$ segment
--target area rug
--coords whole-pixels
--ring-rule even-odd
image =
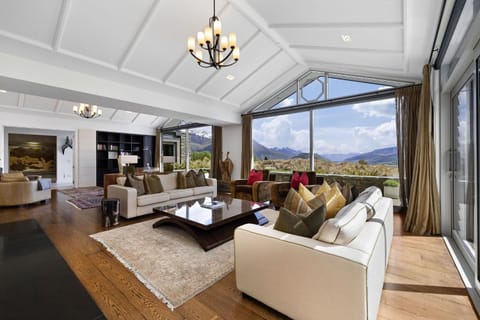
[[[180,228],[167,225],[155,229],[151,227],[156,219],[147,221],[91,235],[92,238],[98,241],[123,264],[152,292],[172,309],[181,305],[197,294],[209,287],[232,271],[234,266],[233,240],[220,246],[205,252],[193,238],[193,237]],[[260,211],[269,219],[268,225],[275,222],[278,212],[270,209]]]
[[[86,209],[93,208],[101,206],[101,201],[104,195],[104,189],[100,187],[85,187],[81,188],[75,188],[69,189],[59,190],[57,191],[61,192],[73,198],[65,201],[70,204],[79,209]]]

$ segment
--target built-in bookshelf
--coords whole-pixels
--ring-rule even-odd
[[[126,154],[137,155],[139,158],[138,164],[134,165],[137,167],[146,167],[148,163],[151,167],[153,164],[155,152],[155,143],[156,137],[148,135],[141,135],[122,133],[97,131],[96,143],[97,165],[97,186],[103,186],[103,175],[109,173],[119,173],[117,159],[119,155]]]

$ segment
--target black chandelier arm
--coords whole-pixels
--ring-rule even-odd
[[[196,60],[199,66],[206,68],[210,67],[214,64],[211,63],[198,58],[194,53],[193,51],[190,51],[190,53]],[[203,66],[202,63],[206,65],[207,66]]]

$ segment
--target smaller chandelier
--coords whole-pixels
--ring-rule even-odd
[[[215,14],[215,0],[213,2],[213,16],[209,20],[208,26],[206,26],[203,32],[197,32],[197,42],[199,47],[196,47],[195,37],[188,37],[188,50],[195,59],[199,66],[206,68],[212,67],[218,70],[219,69],[230,66],[238,62],[240,55],[240,49],[236,45],[236,34],[232,32],[228,36],[222,35],[222,29],[220,20]],[[207,59],[203,59],[203,54],[202,50],[206,51],[208,55]]]
[[[73,107],[73,112],[81,117],[89,119],[94,118],[100,117],[102,114],[102,110],[100,109],[95,105],[93,105],[81,103],[79,107],[75,105]]]

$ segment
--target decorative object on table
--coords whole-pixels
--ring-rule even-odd
[[[222,35],[222,28],[220,20],[215,14],[215,0],[213,0],[213,16],[209,18],[209,22],[207,27],[205,27],[204,32],[197,32],[197,39],[194,37],[188,37],[188,50],[195,59],[199,66],[206,68],[212,67],[218,70],[219,69],[230,66],[238,62],[240,53],[240,49],[236,43],[236,34],[232,32],[228,36]],[[202,50],[207,51],[207,58],[204,60]]]
[[[205,252],[189,234],[174,226],[164,226],[160,228],[153,228],[150,220],[97,233],[90,236],[101,243],[152,292],[172,309],[180,306],[196,295],[214,284],[232,271],[234,262],[233,241],[229,241],[209,251]],[[269,220],[270,225],[275,222],[278,212],[266,208],[260,212]],[[195,261],[194,265],[191,261]]]
[[[233,169],[233,162],[229,157],[229,153],[231,152],[227,152],[227,156],[226,156],[225,160],[221,161],[220,163],[220,167],[222,176],[222,180],[226,182],[231,182],[231,176]]]
[[[59,189],[58,192],[63,193],[73,198],[65,201],[78,209],[87,209],[99,207],[101,206],[101,202],[104,196],[103,188],[99,187],[84,187],[80,188],[64,189]]]
[[[119,221],[120,207],[120,199],[116,198],[105,198],[101,200],[102,218],[102,223],[103,227],[107,228],[113,226],[118,225]]]
[[[62,146],[61,149],[62,147],[62,154],[65,154],[65,150],[69,148],[72,149],[72,141],[67,135],[65,142]]]
[[[102,110],[97,107],[99,106],[82,103],[80,103],[80,106],[74,105],[73,108],[73,112],[79,116],[83,118],[90,119],[100,117],[102,114]]]

